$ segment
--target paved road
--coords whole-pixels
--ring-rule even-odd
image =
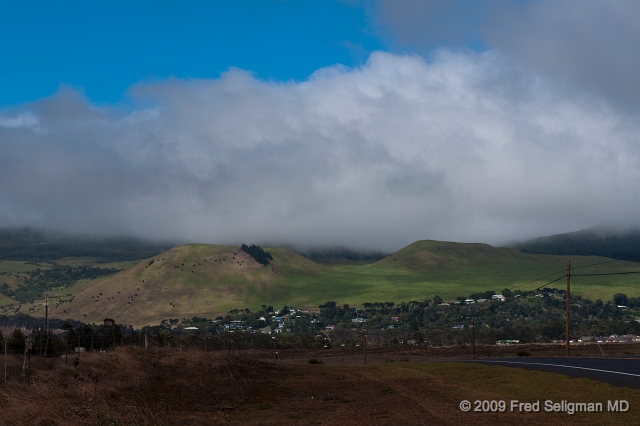
[[[585,357],[573,358],[551,357],[520,357],[516,358],[470,360],[467,362],[473,362],[514,367],[558,373],[574,377],[581,377],[604,382],[623,387],[640,388],[640,359],[636,358],[608,357],[597,357],[589,358]]]

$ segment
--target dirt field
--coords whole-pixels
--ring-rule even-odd
[[[9,380],[6,386],[0,385],[0,425],[257,425],[308,424],[387,425],[456,424],[485,425],[502,424],[537,425],[547,421],[556,424],[636,424],[640,408],[640,390],[614,387],[603,383],[546,373],[503,367],[439,361],[462,355],[459,348],[420,349],[414,348],[369,348],[365,367],[361,347],[319,351],[291,350],[279,351],[280,361],[273,362],[273,351],[250,351],[232,354],[231,361],[226,351],[206,354],[198,350],[119,348],[114,352],[103,354],[82,354],[76,368],[72,358],[51,360],[33,357],[31,383],[25,386],[21,380],[22,358],[13,356],[9,361]],[[604,413],[582,413],[510,412],[508,403],[515,399],[529,404],[537,401],[604,402]],[[458,406],[462,400],[506,401],[506,412],[462,412]],[[607,412],[606,400],[624,399],[629,402],[629,412]],[[485,347],[483,351],[497,355],[514,355],[515,348]],[[634,352],[634,347],[619,348],[623,352]],[[309,364],[313,358],[322,364]]]

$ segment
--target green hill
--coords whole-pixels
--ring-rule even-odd
[[[238,247],[196,244],[175,247],[113,276],[79,284],[74,288],[62,290],[51,305],[51,316],[75,318],[96,323],[109,316],[120,322],[140,325],[157,322],[164,318],[215,317],[235,308],[259,309],[262,304],[280,307],[285,304],[299,308],[315,308],[329,299],[359,307],[364,302],[426,300],[437,294],[446,299],[492,290],[499,292],[504,288],[533,289],[565,274],[567,258],[558,256],[529,254],[514,249],[493,247],[485,244],[466,244],[430,241],[418,241],[374,263],[357,265],[320,265],[285,249],[266,249],[274,258],[268,266],[260,265]],[[572,291],[591,298],[611,299],[614,293],[621,292],[631,296],[640,296],[639,275],[618,275],[602,277],[577,277]],[[582,273],[640,270],[638,263],[617,261],[612,263],[578,270]],[[607,258],[574,256],[571,260],[574,268],[605,261]],[[561,280],[551,286],[562,288],[566,281]],[[554,273],[551,277],[533,280]]]

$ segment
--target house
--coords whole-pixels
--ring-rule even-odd
[[[354,318],[353,317],[352,322],[357,323],[361,323],[366,322],[366,319],[365,318],[357,317],[359,318]]]
[[[328,325],[324,328],[328,330],[333,330],[335,329],[335,325]]]
[[[391,320],[394,321],[398,322],[399,320],[399,316],[393,316],[392,315]]]

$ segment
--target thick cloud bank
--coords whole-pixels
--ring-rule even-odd
[[[443,51],[429,64],[419,57],[376,53],[359,69],[336,67],[321,69],[304,82],[265,82],[235,68],[215,80],[173,80],[133,86],[129,96],[136,107],[126,113],[116,108],[91,106],[78,92],[64,88],[53,97],[0,114],[0,226],[35,226],[77,232],[132,234],[156,238],[219,243],[258,242],[348,246],[392,250],[422,238],[495,243],[603,224],[630,226],[639,225],[640,150],[637,116],[624,116],[599,99],[566,94],[548,82],[511,65],[496,53],[458,54]]]

